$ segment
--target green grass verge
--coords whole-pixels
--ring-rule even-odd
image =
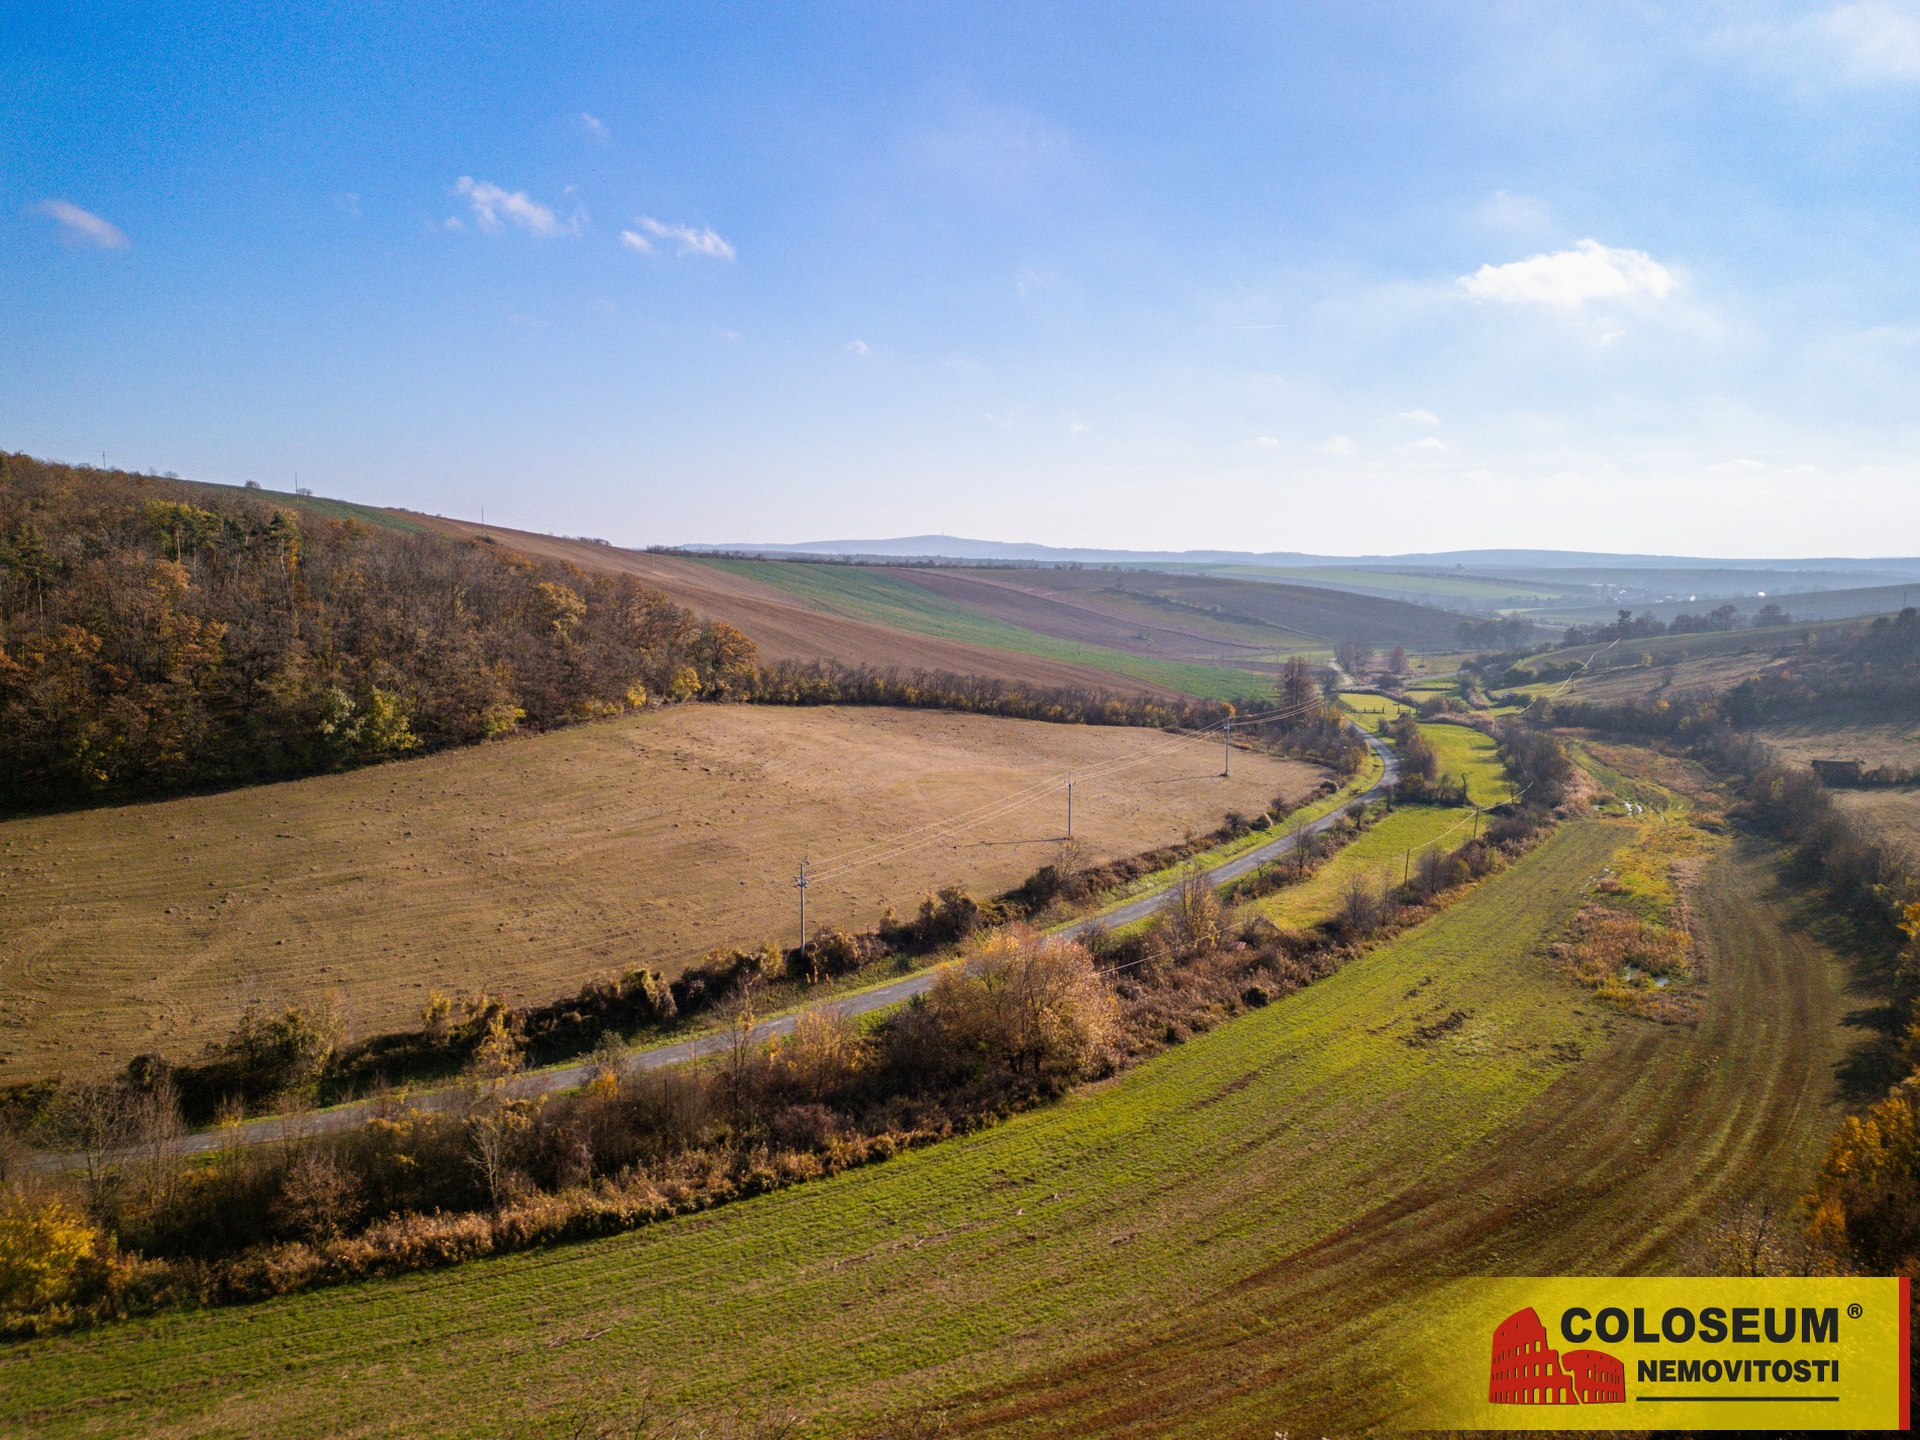
[[[1440,774],[1465,776],[1470,801],[1476,805],[1488,806],[1505,802],[1512,795],[1511,787],[1495,741],[1480,731],[1462,725],[1431,722],[1418,727],[1437,753]]]
[[[1009,624],[873,567],[697,557],[699,562],[781,590],[814,609],[910,632],[1114,672],[1206,699],[1233,700],[1271,695],[1272,679],[1232,668],[1158,659],[1072,641]]]
[[[1254,902],[1254,908],[1277,924],[1304,929],[1332,917],[1339,909],[1343,892],[1355,875],[1377,878],[1384,873],[1396,884],[1406,873],[1409,851],[1415,858],[1421,850],[1440,842],[1453,846],[1469,837],[1473,809],[1469,807],[1410,806],[1395,810],[1336,853],[1307,879]]]
[[[1369,730],[1375,728],[1380,718],[1394,719],[1412,707],[1386,696],[1362,692],[1341,692],[1340,699],[1342,706],[1356,716],[1367,717]]]
[[[1566,1041],[1591,1041],[1597,1022],[1539,956],[1624,835],[1624,826],[1574,823],[1437,918],[1309,988],[1164,1054],[1122,1078],[993,1129],[840,1177],[613,1238],[232,1309],[172,1314],[0,1350],[0,1430],[36,1434],[572,1434],[670,1409],[731,1424],[797,1410],[809,1435],[845,1435],[874,1416],[1084,1354],[1287,1257],[1504,1128],[1568,1065]],[[1466,1020],[1429,1039],[1420,1030],[1458,1011]]]

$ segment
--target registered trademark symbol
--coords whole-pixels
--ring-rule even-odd
[[[1863,1313],[1863,1307],[1857,1303],[1853,1303],[1848,1306],[1847,1313],[1850,1319],[1860,1319]]]

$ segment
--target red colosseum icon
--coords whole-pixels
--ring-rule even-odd
[[[1562,1356],[1547,1346],[1547,1330],[1530,1306],[1509,1316],[1494,1331],[1489,1386],[1489,1403],[1562,1405],[1625,1402],[1624,1362],[1597,1350],[1577,1350]]]

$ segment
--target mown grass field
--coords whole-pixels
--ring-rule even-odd
[[[1348,1322],[1343,1301],[1298,1296],[1263,1326],[1237,1313],[1273,1286],[1306,1284],[1316,1273],[1315,1247],[1338,1246],[1343,1229],[1453,1172],[1536,1114],[1535,1101],[1572,1070],[1615,1076],[1646,1038],[1641,1025],[1599,1012],[1544,971],[1540,949],[1607,861],[1626,828],[1600,822],[1570,825],[1525,860],[1421,928],[1309,989],[1173,1050],[1116,1081],[991,1130],[882,1165],[631,1235],[236,1310],[159,1317],[0,1351],[0,1419],[23,1434],[571,1434],[579,1422],[634,1420],[651,1406],[719,1425],[793,1413],[806,1418],[804,1433],[843,1435],[887,1411],[946,1409],[959,1433],[1268,1433],[1280,1417],[1311,1409],[1326,1377],[1274,1378],[1261,1394],[1192,1395]],[[1564,1203],[1586,1182],[1540,1146],[1505,1167],[1514,1182],[1530,1178]],[[1136,1391],[1128,1375],[1178,1346],[1194,1374]],[[1653,1233],[1624,1228],[1588,1265],[1614,1265]],[[1499,1212],[1472,1191],[1447,1192],[1460,1219],[1491,1221]],[[1401,1291],[1450,1267],[1431,1253],[1395,1272]],[[1610,1126],[1618,1136],[1661,1118],[1645,1105]],[[1258,1412],[1258,1426],[1220,1422],[1243,1401]],[[1124,1405],[1134,1399],[1162,1418],[1148,1424]],[[1524,1244],[1497,1264],[1531,1263]],[[1551,1251],[1552,1226],[1527,1232]]]
[[[1481,732],[1463,725],[1444,723],[1425,723],[1418,727],[1437,753],[1440,774],[1444,776],[1462,776],[1466,779],[1470,803],[1483,806],[1501,803],[1511,798],[1512,791],[1494,739]]]
[[[1302,881],[1255,901],[1254,908],[1279,925],[1306,928],[1337,914],[1345,890],[1355,876],[1400,882],[1421,851],[1441,843],[1452,849],[1468,837],[1474,811],[1469,807],[1412,806],[1396,809],[1343,848]]]
[[[1053,856],[1065,827],[1063,777],[1076,770],[1075,835],[1094,857],[1125,855],[1214,828],[1229,809],[1256,815],[1281,791],[1297,798],[1320,781],[1316,768],[1256,755],[1235,756],[1232,779],[1220,779],[1218,746],[1136,729],[1047,724],[931,711],[693,705],[338,775],[210,795],[0,822],[0,1081],[88,1071],[154,1048],[178,1056],[229,1029],[246,1003],[311,1004],[333,994],[355,1034],[414,1022],[428,991],[490,988],[520,1002],[556,999],[596,973],[644,964],[672,974],[716,947],[792,941],[796,919],[792,876],[803,853],[815,862],[1042,786],[992,822],[920,843],[809,890],[812,923],[870,927],[889,904],[905,914],[936,886],[962,882],[984,896],[1014,884]],[[1145,763],[1100,776],[1097,767],[1144,755]]]
[[[1358,717],[1362,717],[1370,728],[1376,728],[1380,719],[1394,719],[1410,708],[1400,702],[1383,695],[1352,691],[1340,693],[1340,702],[1349,711]]]
[[[949,599],[875,567],[705,558],[700,563],[787,592],[813,608],[910,632],[1025,654],[1066,664],[1112,671],[1203,698],[1233,699],[1270,690],[1269,680],[1237,669],[1136,655],[1106,647],[1078,642],[1019,626]]]

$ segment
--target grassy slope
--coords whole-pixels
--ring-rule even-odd
[[[1564,592],[1547,587],[1480,577],[1312,567],[1276,567],[1245,565],[1195,566],[1206,573],[1227,577],[1321,586],[1401,598],[1422,597],[1482,604],[1521,605],[1559,600]]]
[[[714,947],[789,940],[795,919],[791,867],[808,851],[818,860],[1025,792],[1030,804],[811,888],[813,922],[869,928],[888,905],[908,913],[931,888],[959,882],[991,895],[1052,858],[1064,827],[1063,775],[1077,770],[1076,833],[1093,856],[1120,857],[1216,826],[1229,808],[1257,814],[1281,790],[1299,800],[1319,781],[1317,769],[1260,755],[1237,756],[1232,779],[1220,779],[1218,746],[1130,728],[1048,724],[926,711],[693,705],[298,782],[0,822],[0,1082],[123,1062],[145,1048],[180,1055],[229,1030],[246,1000],[309,1004],[332,992],[357,1034],[415,1020],[429,989],[491,988],[521,1003],[556,999],[595,974],[643,963],[674,974]]]
[[[820,610],[912,632],[1102,669],[1156,683],[1204,698],[1233,699],[1270,690],[1270,682],[1244,672],[1222,667],[1161,660],[1075,642],[1015,626],[868,567],[716,559],[699,562],[784,591]]]
[[[1481,732],[1458,724],[1434,723],[1421,725],[1420,729],[1437,752],[1440,775],[1464,775],[1468,784],[1469,800],[1484,807],[1510,799],[1511,789],[1494,740]]]
[[[1468,837],[1473,811],[1467,807],[1414,806],[1396,810],[1337,853],[1304,881],[1256,901],[1255,909],[1279,924],[1305,928],[1332,916],[1339,909],[1344,889],[1354,875],[1376,876],[1385,871],[1396,882],[1403,878],[1405,857],[1442,841],[1453,847]]]
[[[792,1407],[838,1418],[816,1433],[840,1433],[849,1419],[1050,1367],[1065,1354],[1125,1340],[1316,1241],[1495,1134],[1620,1021],[1590,1013],[1570,988],[1545,982],[1537,951],[1626,833],[1620,826],[1576,824],[1434,922],[1308,990],[1173,1051],[1116,1082],[984,1133],[862,1172],[615,1239],[242,1309],[165,1317],[0,1352],[0,1412],[40,1434],[229,1431],[487,1434],[629,1412],[650,1375],[663,1399],[712,1413]],[[1416,1043],[1415,1028],[1459,1011],[1467,1022],[1432,1043]]]

